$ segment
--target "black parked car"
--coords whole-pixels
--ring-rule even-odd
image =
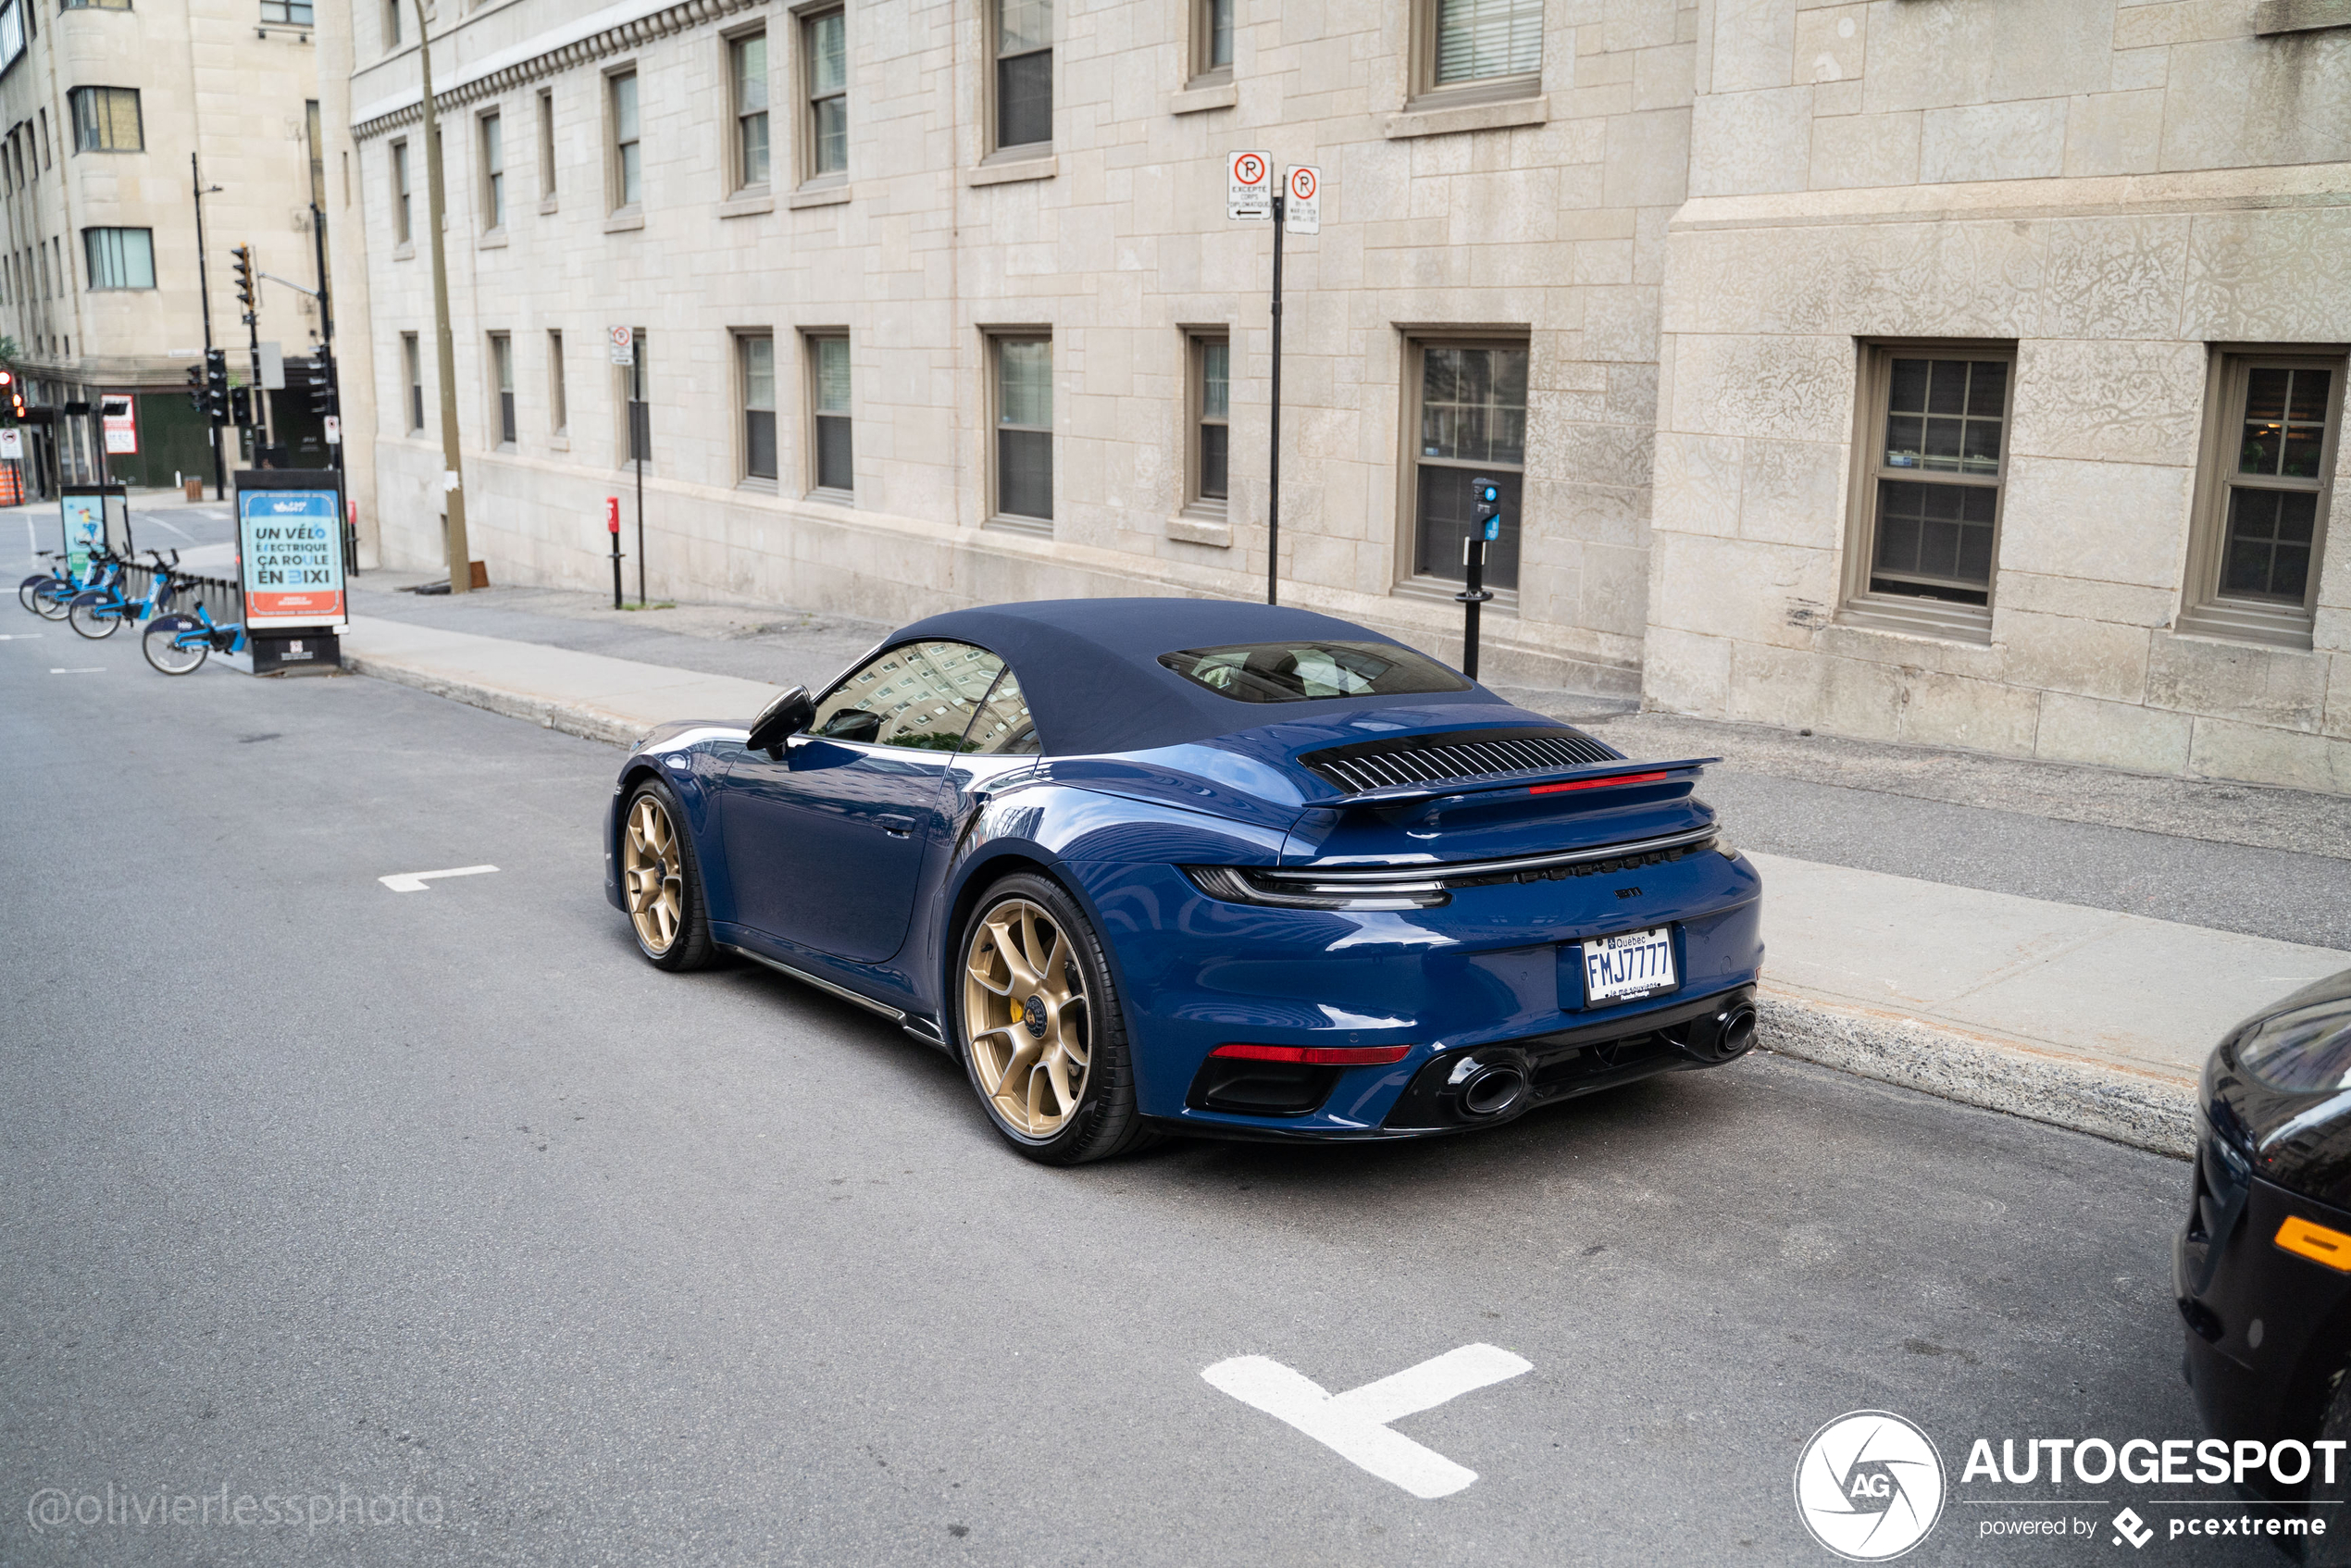
[[[2191,1212],[2175,1248],[2175,1290],[2187,1326],[2185,1372],[2210,1434],[2234,1441],[2351,1439],[2351,969],[2287,997],[2238,1026],[2216,1049],[2202,1076]],[[2318,1464],[2301,1484],[2283,1485],[2258,1470],[2250,1479],[2256,1492],[2278,1501],[2340,1500],[2351,1494],[2351,1450],[2339,1450],[2332,1487]],[[2327,1535],[2307,1540],[2306,1562],[2351,1563],[2351,1512],[2329,1507]]]

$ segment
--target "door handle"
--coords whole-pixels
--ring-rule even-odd
[[[912,817],[893,815],[880,815],[874,819],[883,831],[896,838],[908,838],[915,823]]]

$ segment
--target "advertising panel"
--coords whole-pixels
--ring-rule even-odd
[[[248,482],[262,476],[240,474],[238,491],[239,554],[244,598],[244,621],[249,628],[339,626],[345,618],[341,499],[330,474],[300,475],[282,470],[269,479],[303,479],[316,483],[317,488],[256,488]]]

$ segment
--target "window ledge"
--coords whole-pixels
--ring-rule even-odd
[[[1233,542],[1233,531],[1228,516],[1221,506],[1212,512],[1206,504],[1196,504],[1183,512],[1169,517],[1167,525],[1168,537],[1180,541],[1219,548],[1229,548]]]
[[[1168,113],[1179,116],[1204,111],[1235,107],[1238,103],[1238,85],[1229,80],[1219,82],[1197,81],[1171,96]]]
[[[605,219],[602,227],[603,232],[609,233],[641,230],[646,226],[641,208],[630,207],[614,213]]]
[[[413,242],[402,242],[396,245],[393,254],[393,260],[414,259],[415,248]]]
[[[2198,605],[2181,614],[2174,624],[2174,634],[2252,643],[2295,651],[2311,651],[2314,647],[2314,618],[2306,613],[2263,605],[2234,604],[2223,601]]]
[[[828,487],[815,487],[806,492],[802,499],[817,503],[847,507],[854,506],[854,494],[852,491]]]
[[[1417,576],[1397,583],[1390,591],[1396,596],[1429,601],[1461,606],[1457,595],[1465,590],[1465,581],[1427,576]],[[1519,613],[1519,594],[1516,589],[1492,588],[1494,598],[1482,607],[1485,611],[1516,617]]]
[[[2351,0],[2260,0],[2255,10],[2254,32],[2259,36],[2351,26]]]
[[[1835,625],[1941,641],[1989,645],[1992,641],[1992,618],[1990,609],[1928,600],[1905,601],[1889,596],[1874,595],[1847,602],[1835,616]]]
[[[852,188],[844,180],[820,185],[804,186],[788,198],[788,207],[797,210],[848,203],[852,198]]]
[[[1421,100],[1387,117],[1382,131],[1387,139],[1397,139],[1540,125],[1549,122],[1549,96],[1537,93],[1528,96],[1465,103]]]
[[[983,526],[988,529],[1049,539],[1053,536],[1053,526],[1051,520],[1000,514],[989,519]]]
[[[780,493],[777,480],[771,477],[748,476],[739,480],[736,488],[741,492],[762,494],[776,495]]]
[[[981,186],[1054,178],[1058,172],[1058,156],[1049,153],[1039,155],[1024,152],[1015,156],[1000,154],[966,172],[965,181],[968,186]]]
[[[773,193],[764,188],[738,193],[719,205],[717,215],[722,218],[769,214],[773,212],[775,205]]]
[[[477,248],[482,250],[489,250],[507,247],[509,241],[507,231],[501,227],[485,231],[478,240]]]
[[[553,215],[558,211],[558,198],[551,193],[540,199],[537,205],[537,212],[541,215]]]

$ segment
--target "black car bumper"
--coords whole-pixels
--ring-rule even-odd
[[[2200,1124],[2190,1218],[2175,1244],[2173,1286],[2187,1327],[2184,1369],[2208,1430],[2217,1437],[2314,1441],[2351,1358],[2351,1274],[2284,1249],[2278,1238],[2290,1219],[2351,1234],[2351,1213],[2318,1203],[2254,1176],[2245,1158]],[[2263,1494],[2283,1500],[2351,1493],[2351,1454],[2337,1461],[2334,1488],[2267,1485]]]

